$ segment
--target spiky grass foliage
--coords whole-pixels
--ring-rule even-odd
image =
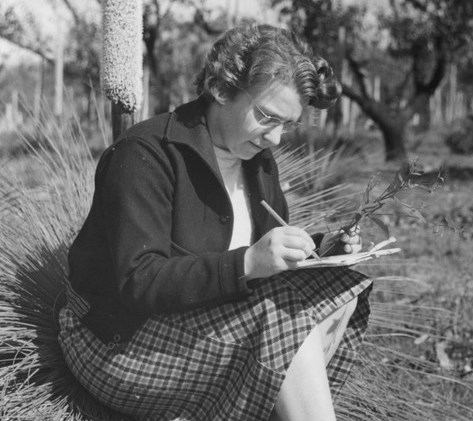
[[[319,150],[308,154],[304,147],[293,149],[287,146],[275,151],[275,157],[279,164],[281,185],[288,200],[289,212],[292,225],[298,226],[313,234],[313,233],[327,230],[327,221],[333,219],[345,209],[353,197],[348,184],[332,184],[337,172],[351,165],[353,158],[343,156],[338,152],[326,152]]]
[[[90,203],[93,185],[94,163],[83,135],[74,125],[60,127],[49,118],[47,125],[37,122],[35,133],[44,143],[34,144],[25,140],[25,146],[30,149],[30,154],[21,158],[28,163],[23,165],[19,174],[15,161],[3,163],[0,184],[0,385],[0,420],[59,420],[122,419],[90,398],[71,376],[62,359],[57,339],[57,313],[65,301],[63,288],[67,272],[66,254],[68,246],[85,216]],[[26,183],[23,176],[26,167],[31,173]]]
[[[374,279],[375,284],[370,324],[359,360],[354,369],[337,402],[337,410],[341,419],[356,421],[425,421],[429,420],[448,421],[466,421],[472,419],[473,409],[460,404],[458,397],[452,396],[453,389],[459,394],[472,394],[473,388],[442,371],[435,359],[427,359],[411,346],[417,340],[419,344],[427,335],[441,339],[433,322],[439,317],[448,317],[448,311],[440,308],[423,307],[415,304],[407,304],[406,298],[418,297],[425,287],[413,279],[391,276]],[[393,301],[383,301],[378,295],[391,294]]]
[[[377,361],[384,355],[389,354],[390,348],[383,349],[371,345],[360,358],[359,362],[353,371],[350,380],[343,389],[337,405],[337,411],[340,420],[363,421],[410,421],[425,420],[464,421],[471,420],[472,413],[471,409],[452,402],[452,398],[435,391],[431,386],[444,382],[450,382],[451,379],[439,377],[433,380],[421,372],[434,368],[420,361],[416,369],[405,367],[412,364],[412,357],[403,360],[399,360],[391,367]],[[393,381],[392,369],[396,371],[395,380]]]
[[[5,420],[123,420],[127,418],[104,408],[84,391],[71,376],[63,361],[57,341],[57,311],[64,303],[64,283],[67,273],[66,255],[68,246],[85,217],[90,205],[95,164],[81,131],[49,123],[47,127],[38,123],[35,129],[45,142],[32,148],[23,165],[35,174],[24,183],[24,171],[18,172],[17,160],[3,165],[0,188],[0,419]],[[426,387],[425,381],[437,383],[451,381],[442,377],[436,366],[385,346],[378,339],[384,335],[390,337],[395,334],[417,336],[426,331],[435,334],[430,325],[432,309],[421,309],[403,304],[374,302],[372,324],[363,353],[337,405],[340,420],[438,421],[471,419],[472,411],[459,406],[448,396],[442,396],[439,388]],[[325,155],[319,152],[308,157],[301,156],[301,151],[282,150],[278,156],[282,182],[286,188],[294,223],[313,232],[324,226],[324,219],[333,217],[352,198],[346,186],[331,186],[329,176],[333,169],[348,167],[342,155]],[[387,278],[375,280],[381,291],[403,283],[399,290],[415,294],[414,283],[404,278]]]

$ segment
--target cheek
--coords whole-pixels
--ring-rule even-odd
[[[256,119],[253,111],[249,110],[241,114],[236,118],[239,122],[241,126],[242,129],[247,132],[255,132],[260,127]]]
[[[251,139],[257,137],[262,133],[262,129],[261,127],[252,116],[247,116],[247,117],[242,123],[240,130],[246,134],[246,137]]]
[[[235,149],[246,148],[248,140],[253,140],[262,135],[262,128],[258,124],[252,114],[247,113],[238,115],[229,121],[227,126],[228,130],[227,135],[227,146],[231,149]]]

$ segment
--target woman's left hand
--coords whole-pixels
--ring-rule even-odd
[[[348,231],[342,230],[334,234],[326,234],[324,237],[320,246],[319,253],[320,256],[326,256],[342,254],[354,254],[360,252],[362,247],[362,240],[360,234],[360,229],[359,225],[353,226]]]
[[[350,228],[348,232],[343,232],[340,238],[340,241],[343,245],[343,249],[345,253],[350,254],[354,254],[360,252],[362,247],[362,240],[360,234],[360,229],[359,225],[355,225],[354,227]]]

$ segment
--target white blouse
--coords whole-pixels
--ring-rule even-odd
[[[230,198],[233,210],[234,218],[232,235],[229,250],[235,249],[239,247],[251,245],[252,241],[253,227],[250,203],[245,180],[243,172],[241,159],[235,157],[229,152],[214,146],[218,164],[225,186]]]

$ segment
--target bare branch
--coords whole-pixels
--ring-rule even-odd
[[[52,52],[45,51],[37,47],[24,43],[20,40],[5,34],[0,34],[0,38],[4,39],[16,46],[23,49],[33,53],[39,56],[44,59],[51,64],[53,64],[54,60]]]
[[[359,86],[361,96],[366,99],[369,98],[366,83],[366,79],[365,75],[362,70],[361,66],[349,52],[347,51],[346,56],[349,66],[352,71]]]
[[[38,26],[38,23],[35,18],[31,13],[27,13],[20,17],[14,7],[7,7],[0,11],[0,37],[23,49],[27,50],[36,54],[43,58],[49,62],[53,62],[53,56],[52,51],[48,51],[47,47],[48,43],[41,36],[41,32]]]
[[[436,37],[435,42],[436,49],[437,53],[437,57],[434,70],[431,78],[429,82],[425,85],[425,89],[429,94],[433,94],[440,84],[443,79],[444,78],[447,64],[447,55],[444,46],[444,42],[442,37]]]
[[[160,27],[162,20],[160,13],[160,5],[158,0],[156,0],[151,3],[144,4],[143,11],[143,39],[145,46],[148,63],[151,73],[155,76],[157,76],[158,70],[158,64],[154,52],[155,46],[159,38],[160,32]]]
[[[358,104],[363,108],[363,104],[367,102],[365,97],[364,97],[353,89],[352,87],[342,83],[342,93],[352,100]]]
[[[171,11],[172,6],[174,2],[175,1],[169,1],[168,4],[168,6],[162,14],[161,17],[163,19],[168,17]],[[161,9],[160,8],[159,3],[158,5],[159,0],[153,0],[153,4],[154,4],[157,10]]]
[[[407,0],[407,3],[409,3],[414,7],[419,10],[423,12],[428,12],[427,5],[427,4],[420,2],[422,1],[414,0]]]
[[[224,30],[223,28],[217,27],[215,28],[210,25],[205,18],[203,12],[199,9],[197,9],[194,16],[194,23],[199,27],[203,29],[208,35],[213,36],[220,35]]]
[[[403,75],[402,81],[401,79],[400,83],[395,86],[393,91],[393,95],[389,95],[388,101],[389,99],[389,101],[393,100],[393,96],[396,97],[405,97],[406,92],[412,77],[412,72],[408,71]]]
[[[81,19],[77,11],[72,5],[69,0],[63,0],[63,1],[67,8],[70,12],[71,13],[76,24],[80,24],[81,20]]]
[[[367,96],[361,94],[351,87],[343,83],[342,84],[342,94],[346,96],[353,101],[358,104],[363,111],[371,118],[377,123],[382,120],[384,120],[391,114],[389,109],[383,104]]]

